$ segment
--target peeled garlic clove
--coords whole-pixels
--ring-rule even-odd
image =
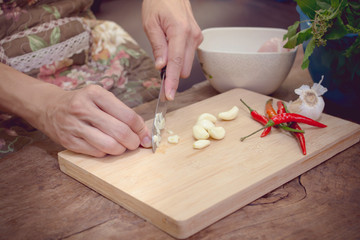
[[[217,121],[217,118],[213,115],[209,113],[205,113],[201,114],[198,118],[198,122],[204,119],[210,120],[213,124],[214,123]]]
[[[173,136],[169,136],[167,140],[168,140],[169,143],[176,144],[179,142],[179,136],[177,135],[171,135]]]
[[[193,125],[193,137],[198,140],[202,140],[207,139],[209,138],[209,134],[205,128],[199,125],[195,125],[194,127]]]
[[[236,106],[235,106],[230,109],[230,110],[226,112],[222,112],[218,114],[218,117],[223,120],[232,120],[236,118],[238,114],[239,110],[240,109]]]
[[[219,140],[224,138],[225,136],[225,129],[222,127],[215,127],[210,129],[209,128],[209,132],[208,130],[210,137],[213,137],[211,138],[215,139]]]
[[[198,140],[193,143],[193,148],[196,149],[201,149],[206,147],[210,145],[210,140]]]
[[[210,129],[214,127],[215,127],[214,123],[207,119],[200,119],[202,120],[198,121],[196,125],[198,125],[202,127],[206,130],[208,131]]]

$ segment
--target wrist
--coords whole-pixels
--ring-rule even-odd
[[[56,86],[36,79],[18,71],[10,67],[0,63],[0,70],[1,74],[0,79],[0,109],[23,118],[36,128],[42,112],[46,111],[46,106],[48,103],[55,95],[63,90]]]

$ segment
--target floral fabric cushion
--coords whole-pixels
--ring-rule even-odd
[[[97,20],[88,9],[91,5],[91,1],[83,0],[40,1],[34,0],[4,1],[0,0],[0,61],[11,66],[16,69],[43,81],[51,83],[69,91],[80,88],[90,84],[97,84],[112,92],[122,101],[130,107],[134,107],[157,97],[159,90],[159,73],[155,68],[152,60],[127,32],[114,22]],[[25,121],[15,116],[0,112],[0,158],[19,149],[23,146],[45,136],[29,126]]]

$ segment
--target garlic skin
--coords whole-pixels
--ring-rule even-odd
[[[295,93],[300,96],[296,101],[290,102],[288,107],[290,112],[297,113],[315,120],[319,119],[324,109],[325,103],[321,96],[326,92],[327,92],[327,88],[324,87],[320,84],[323,80],[323,76],[319,83],[314,83],[311,88],[307,85],[302,85],[299,89],[295,89]]]

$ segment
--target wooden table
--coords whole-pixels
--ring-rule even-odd
[[[153,239],[160,240],[173,238],[152,225],[61,172],[57,160],[57,153],[64,149],[47,138],[28,145],[15,154],[11,154],[0,160],[0,239],[132,239]],[[360,239],[360,142],[323,163],[203,230],[188,239]],[[299,69],[303,51],[299,51],[294,65],[286,81],[272,96],[285,100],[295,99],[294,89],[303,84],[312,84],[309,72]],[[169,112],[218,94],[209,84],[205,81],[184,92],[177,94],[176,101],[169,104]],[[155,101],[134,108],[146,120],[152,118]]]

